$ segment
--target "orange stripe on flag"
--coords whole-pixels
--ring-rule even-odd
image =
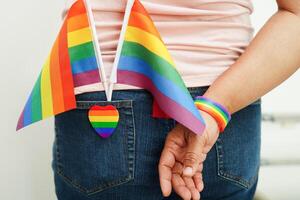
[[[76,31],[76,30],[88,27],[89,25],[88,17],[86,13],[79,15],[69,18],[68,19],[68,32]]]
[[[73,17],[87,12],[86,11],[85,5],[83,0],[79,0],[73,4],[70,9],[69,9],[67,18]]]
[[[104,116],[102,115],[109,116],[114,116],[118,115],[118,111],[112,110],[90,110],[89,113],[90,116]]]
[[[65,111],[64,106],[64,101],[63,97],[62,84],[60,68],[58,51],[59,51],[58,43],[58,39],[56,39],[51,52],[50,63],[50,72],[52,91],[53,105],[53,109],[54,115],[59,113]]]
[[[153,23],[150,18],[138,12],[134,11],[132,11],[130,16],[128,24],[129,26],[133,26],[137,28],[139,28],[152,34],[158,38],[161,39],[159,34],[156,28],[155,28]]]
[[[65,108],[66,110],[71,109],[76,107],[76,101],[74,91],[74,86],[72,73],[71,69],[70,56],[69,58],[67,39],[67,21],[65,21],[59,35],[59,61],[61,73],[61,77],[63,89],[64,102]]]

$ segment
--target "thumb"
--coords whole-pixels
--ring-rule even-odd
[[[183,160],[183,175],[186,176],[190,177],[194,176],[199,167],[200,164],[205,160],[206,156],[207,155],[203,153],[204,143],[203,138],[202,140],[201,136],[195,134],[191,132],[188,135],[187,142],[188,144],[186,152],[184,155]]]

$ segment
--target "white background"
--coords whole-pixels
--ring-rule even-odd
[[[26,128],[18,133],[15,132],[16,121],[31,89],[60,27],[60,16],[64,4],[64,0],[43,1],[39,0],[9,1],[0,0],[1,6],[0,18],[1,22],[0,53],[0,64],[2,71],[0,80],[1,90],[0,106],[2,106],[0,118],[1,123],[0,130],[1,135],[0,144],[0,189],[0,199],[11,200],[54,200],[55,197],[51,164],[51,151],[54,133],[52,119],[44,121]],[[300,194],[298,188],[300,177],[299,167],[292,166],[288,167],[262,167],[259,188],[259,192],[264,194],[271,199],[300,199]],[[281,127],[268,124],[264,126],[263,143],[263,158],[270,159],[276,159],[278,154],[282,157],[292,157],[298,155],[299,149],[294,146],[300,146],[300,130],[299,126],[288,127],[289,131],[283,131]],[[287,81],[263,98],[263,111],[269,113],[300,113],[300,97],[299,93],[300,73],[298,72]],[[255,12],[252,16],[254,28],[258,29],[276,10],[275,0],[254,0]]]

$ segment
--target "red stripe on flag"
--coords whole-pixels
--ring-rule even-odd
[[[167,114],[163,112],[161,108],[159,106],[156,100],[154,98],[152,106],[152,117],[155,118],[163,118],[168,119],[170,118]]]
[[[65,21],[59,35],[59,60],[60,70],[61,74],[62,86],[64,101],[65,110],[68,110],[76,107],[76,103],[74,91],[74,86],[71,68],[70,57],[69,57],[67,41],[67,20],[65,20]]]
[[[53,110],[54,114],[57,114],[63,112],[65,108],[64,107],[63,87],[62,86],[61,73],[60,68],[59,57],[58,53],[59,53],[58,39],[56,39],[52,49],[51,51],[50,62],[50,70],[51,84],[53,103]]]
[[[149,15],[141,3],[137,0],[135,0],[135,1],[131,10],[139,13],[144,15],[150,19],[151,19]]]
[[[73,17],[81,14],[86,13],[86,11],[85,4],[83,0],[79,0],[73,4],[70,9],[69,9],[67,18]]]
[[[139,28],[144,31],[146,31],[150,33],[155,36],[161,40],[161,38],[151,19],[147,17],[145,17],[138,12],[131,12],[131,14],[129,20],[128,25],[131,26],[138,28]]]

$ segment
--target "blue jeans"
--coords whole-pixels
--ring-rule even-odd
[[[53,147],[53,159],[52,166],[54,171],[56,194],[59,200],[163,200],[181,199],[174,191],[168,199],[163,197],[160,189],[158,171],[158,164],[161,152],[168,132],[175,126],[176,122],[171,119],[163,119],[151,118],[153,97],[145,90],[114,91],[112,104],[118,108],[120,115],[119,125],[111,137],[103,139],[96,134],[88,121],[87,112],[91,105],[106,105],[104,93],[100,92],[85,93],[77,96],[78,109],[55,116],[55,141]],[[253,199],[257,183],[260,160],[261,105],[259,100],[234,114],[224,133],[220,135],[216,143],[208,155],[204,165],[203,177],[205,186],[201,196],[201,200],[248,200]],[[188,88],[193,97],[203,94],[208,87]]]

